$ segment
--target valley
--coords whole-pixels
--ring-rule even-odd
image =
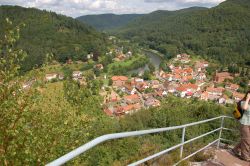
[[[236,104],[243,99],[250,86],[250,49],[249,45],[250,37],[250,6],[247,0],[228,0],[212,8],[194,7],[173,11],[158,10],[147,14],[108,14],[81,16],[74,18],[50,11],[24,7],[0,5],[0,165],[44,165],[55,159],[95,138],[106,134],[166,127],[186,124],[223,115],[231,116]],[[115,166],[126,165],[180,143],[182,134],[181,129],[168,133],[154,134],[111,141],[104,143],[69,162],[68,165],[110,165]],[[216,129],[220,124],[220,120],[215,122],[191,127],[185,131],[187,140]],[[161,157],[159,161],[148,161],[146,165],[172,165],[180,159],[179,149]],[[185,146],[185,154],[189,154],[195,149],[199,149],[218,136],[219,132],[212,134]],[[191,162],[209,160],[199,153],[181,164],[187,165]],[[238,141],[239,135],[225,132],[222,137]],[[238,126],[231,122],[224,122],[229,127],[237,130]]]

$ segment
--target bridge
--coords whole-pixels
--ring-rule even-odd
[[[46,166],[57,166],[62,165],[80,155],[84,153],[90,149],[104,142],[117,139],[140,136],[150,134],[158,133],[167,132],[180,129],[182,130],[182,136],[179,144],[177,144],[164,150],[152,155],[130,164],[127,166],[135,166],[140,165],[150,160],[158,158],[174,150],[179,149],[180,151],[180,160],[173,165],[176,166],[200,152],[201,152],[210,147],[216,147],[217,150],[215,151],[216,159],[217,161],[207,165],[213,165],[219,164],[227,166],[234,166],[233,162],[237,166],[250,166],[250,164],[239,159],[232,155],[226,150],[220,149],[221,141],[231,143],[234,141],[228,139],[222,138],[222,132],[226,130],[229,131],[236,132],[235,129],[226,128],[224,124],[226,118],[234,121],[234,118],[227,116],[221,116],[213,118],[196,122],[183,125],[163,128],[159,128],[147,130],[136,131],[117,133],[104,135],[97,138],[81,146],[74,150],[55,160],[47,164]],[[213,130],[200,135],[192,139],[186,140],[186,130],[188,127],[195,126],[210,122],[216,121],[220,120],[220,126]],[[184,145],[185,145],[194,141],[215,133],[218,132],[218,137],[209,143],[205,146],[190,154],[184,157],[183,156]]]

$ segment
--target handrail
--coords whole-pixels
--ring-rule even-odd
[[[179,147],[180,147],[186,144],[196,140],[203,137],[213,133],[220,130],[222,128],[218,128],[214,130],[206,133],[204,134],[189,140],[174,146],[169,148],[165,150],[155,154],[146,158],[136,162],[128,165],[129,166],[135,166],[146,162],[147,161],[160,156],[167,153],[168,152],[178,148]]]
[[[221,116],[217,117],[201,121],[191,123],[178,126],[174,126],[170,127],[153,129],[136,131],[117,133],[113,134],[109,134],[98,137],[95,139],[83,145],[78,148],[59,158],[46,165],[47,166],[58,166],[63,164],[76,157],[90,149],[97,145],[106,141],[116,139],[129,137],[140,136],[148,134],[158,133],[168,131],[179,129],[183,129],[184,130],[182,139],[182,143],[175,146],[174,147],[176,148],[181,147],[181,157],[182,159],[182,155],[183,145],[187,143],[195,140],[198,139],[197,137],[192,139],[185,142],[184,141],[185,133],[185,129],[188,127],[201,124],[212,121],[220,119],[229,118],[234,118],[227,116]],[[222,122],[220,128],[217,128],[216,131],[218,131],[220,130],[220,134],[218,140],[218,145],[221,138],[221,132],[223,129],[223,124]],[[209,132],[200,136],[197,136],[200,138],[207,135],[212,133],[216,130],[211,131],[213,132]],[[174,148],[173,147],[168,149],[167,149],[165,153],[166,153]],[[160,155],[162,154],[158,154],[157,157]],[[151,156],[147,158],[149,158],[153,157]]]

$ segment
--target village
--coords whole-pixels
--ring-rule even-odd
[[[210,100],[220,104],[233,104],[241,100],[244,96],[244,94],[237,92],[239,85],[228,82],[234,79],[234,76],[227,72],[215,73],[214,77],[211,81],[207,78],[206,73],[206,69],[209,65],[209,63],[205,61],[196,61],[196,62],[193,68],[187,64],[190,62],[190,55],[184,54],[178,54],[174,60],[182,63],[186,67],[179,66],[175,66],[172,64],[168,65],[171,70],[170,72],[159,71],[155,71],[154,74],[157,79],[153,80],[144,80],[139,77],[135,77],[129,78],[125,76],[112,76],[112,87],[113,91],[105,98],[104,105],[104,111],[107,115],[112,116],[120,116],[126,114],[130,114],[143,108],[146,109],[152,107],[157,107],[161,105],[161,99],[167,97],[168,95],[172,95],[183,98],[196,98],[202,100],[208,101]],[[227,96],[224,92],[230,92],[232,95],[232,97]],[[124,92],[124,96],[119,96],[117,92]],[[224,87],[216,85],[223,84],[226,80],[227,82]]]
[[[207,61],[198,59],[193,60],[191,56],[185,53],[177,55],[170,61],[166,63],[169,71],[163,71],[162,69],[156,70],[152,73],[154,79],[146,80],[142,78],[143,73],[137,73],[136,77],[132,77],[131,75],[111,75],[107,76],[107,73],[103,73],[98,79],[94,74],[94,79],[106,80],[101,89],[100,94],[103,98],[103,104],[102,104],[104,113],[110,116],[119,117],[128,114],[132,114],[137,111],[154,107],[159,107],[161,104],[161,100],[171,95],[182,98],[194,98],[206,101],[213,101],[216,103],[225,105],[228,104],[233,104],[241,100],[245,94],[237,92],[240,86],[231,82],[238,75],[234,75],[228,72],[215,72],[212,77],[208,77],[207,70],[210,64]],[[122,62],[134,56],[130,50],[125,54],[122,53],[122,49],[115,49],[115,57],[113,58],[113,62]],[[72,80],[76,81],[82,86],[86,86],[87,82],[83,71],[72,71]],[[61,81],[65,79],[63,73],[47,73],[45,76],[45,82]],[[96,63],[93,67],[93,70],[103,71],[104,65],[100,63]],[[31,80],[23,84],[23,89],[29,88],[35,80]],[[90,54],[86,57],[89,59],[93,58],[93,54]],[[73,64],[72,60],[68,60],[66,64]],[[112,54],[110,51],[107,55]],[[248,86],[250,85],[249,81]]]

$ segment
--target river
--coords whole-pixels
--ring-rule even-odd
[[[156,70],[158,70],[161,62],[162,61],[162,57],[160,57],[160,55],[149,50],[142,50],[143,54],[149,58],[150,62],[154,65]],[[147,63],[145,66],[140,68],[129,71],[132,73],[144,73],[145,70],[149,70],[148,65]]]

